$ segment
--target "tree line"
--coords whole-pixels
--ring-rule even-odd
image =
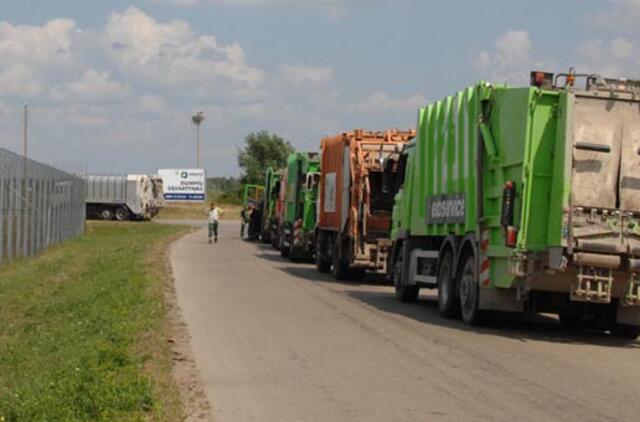
[[[264,130],[257,132],[252,132],[246,136],[244,146],[238,149],[238,164],[242,171],[241,178],[227,177],[213,177],[207,179],[207,187],[208,197],[220,203],[235,204],[241,203],[244,184],[251,184],[260,185],[264,183],[265,172],[268,167],[279,169],[286,166],[288,156],[295,151],[290,141]]]

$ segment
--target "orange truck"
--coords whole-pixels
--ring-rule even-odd
[[[316,267],[319,272],[332,272],[336,279],[360,278],[368,271],[385,272],[387,255],[391,245],[389,236],[394,199],[391,190],[385,189],[383,185],[384,167],[386,162],[393,162],[400,154],[405,144],[415,137],[415,131],[390,130],[385,132],[370,132],[361,129],[322,139],[321,147],[322,151],[320,185],[320,200],[318,204],[318,223],[316,235]]]

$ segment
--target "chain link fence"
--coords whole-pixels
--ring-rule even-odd
[[[47,247],[83,233],[85,225],[85,207],[86,187],[83,179],[0,148],[0,265],[19,257],[35,255]]]

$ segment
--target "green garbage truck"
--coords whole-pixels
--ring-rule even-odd
[[[265,172],[265,177],[263,199],[261,203],[262,207],[261,212],[262,223],[261,224],[261,239],[263,243],[270,243],[272,239],[274,225],[276,225],[277,213],[277,206],[280,190],[280,172],[276,171],[272,168],[268,167]]]
[[[445,317],[460,317],[471,326],[484,320],[488,311],[535,312],[558,314],[562,324],[574,327],[587,326],[627,338],[638,338],[640,331],[640,82],[605,78],[595,75],[578,75],[572,72],[562,74],[532,72],[530,87],[514,87],[483,82],[419,110],[417,136],[387,168],[396,170],[397,177],[387,176],[385,189],[396,191],[391,230],[392,245],[387,275],[394,282],[396,295],[402,301],[416,301],[420,288],[437,288],[439,312]]]
[[[318,196],[318,186],[320,178],[320,167],[319,154],[314,152],[296,152],[289,156],[287,162],[286,196],[281,224],[279,249],[282,256],[295,260],[309,259],[313,257],[315,242],[314,233],[316,225],[316,212]]]

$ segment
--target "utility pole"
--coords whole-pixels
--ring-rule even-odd
[[[192,121],[196,128],[196,168],[201,168],[200,153],[200,128],[201,124],[205,119],[204,112],[201,111],[196,113],[192,117]]]

